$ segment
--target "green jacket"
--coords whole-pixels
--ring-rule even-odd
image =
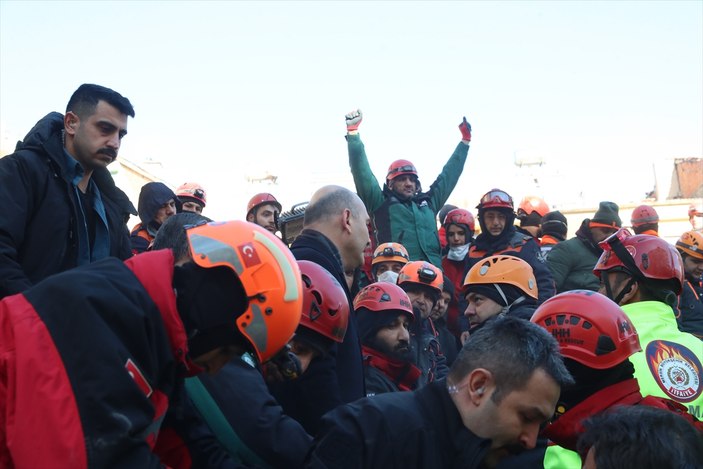
[[[703,415],[703,341],[691,334],[679,331],[672,307],[662,302],[654,301],[643,301],[621,306],[637,330],[642,351],[634,354],[629,358],[635,368],[635,376],[639,383],[642,396],[652,395],[671,399],[689,408],[689,413],[700,420]]]
[[[547,256],[547,264],[552,274],[556,287],[557,293],[579,289],[595,291],[599,290],[599,278],[592,272],[600,256],[587,246],[586,241],[580,237],[577,236],[559,243],[554,246]]]
[[[436,266],[441,267],[441,249],[437,231],[436,214],[445,203],[456,185],[464,167],[468,152],[469,146],[463,143],[459,144],[428,191],[419,193],[405,202],[397,198],[386,185],[381,188],[371,169],[359,135],[347,135],[350,167],[357,193],[364,203],[373,223],[375,245],[386,242],[399,242],[407,249],[411,260],[425,260]]]

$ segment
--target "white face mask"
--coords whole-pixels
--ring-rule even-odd
[[[396,283],[399,274],[390,270],[384,272],[377,277],[378,282]]]
[[[458,247],[450,247],[447,254],[447,258],[454,261],[463,261],[466,256],[469,250],[470,244],[466,244]]]

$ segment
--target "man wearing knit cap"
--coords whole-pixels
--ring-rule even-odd
[[[367,397],[387,392],[408,391],[416,388],[421,371],[412,361],[413,356],[411,348],[409,328],[414,319],[411,302],[406,292],[396,285],[386,282],[376,282],[361,290],[354,300],[355,313],[358,324],[364,360],[364,372]]]
[[[558,292],[581,289],[597,291],[599,287],[599,280],[593,273],[593,268],[602,253],[602,248],[597,244],[622,227],[622,222],[619,216],[619,206],[613,202],[604,201],[599,203],[599,208],[591,219],[584,219],[574,237],[555,245],[549,254],[547,263],[553,275],[556,286]]]
[[[635,234],[646,234],[654,236],[659,236],[658,233],[659,217],[657,212],[652,206],[646,205],[641,205],[633,209],[631,216],[631,226]]]
[[[540,227],[542,236],[540,240],[541,252],[545,259],[554,246],[560,242],[566,239],[568,228],[568,223],[566,218],[560,211],[553,211],[546,214],[543,218]]]

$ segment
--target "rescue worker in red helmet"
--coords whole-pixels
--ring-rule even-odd
[[[629,358],[635,368],[635,374],[643,394],[670,398],[689,407],[692,414],[699,415],[703,405],[703,341],[693,335],[679,331],[676,317],[677,296],[681,294],[684,278],[683,262],[679,253],[674,247],[661,238],[648,235],[631,235],[626,229],[622,229],[601,242],[603,252],[594,269],[601,282],[600,292],[620,305],[637,329],[643,351]]]
[[[631,225],[635,234],[645,234],[654,236],[658,236],[659,220],[659,215],[653,207],[649,205],[641,205],[633,209],[631,216]]]
[[[562,389],[554,418],[540,433],[556,445],[540,445],[530,454],[519,456],[525,463],[520,465],[514,459],[512,466],[529,467],[580,467],[581,457],[576,453],[578,436],[583,432],[583,422],[586,418],[616,406],[644,405],[667,410],[685,416],[692,424],[697,420],[687,412],[687,407],[666,398],[649,396],[642,392],[634,373],[634,368],[628,358],[642,351],[635,326],[618,305],[603,295],[587,290],[576,290],[559,294],[543,303],[535,312],[530,321],[548,330],[558,341],[565,365],[575,380],[575,385]],[[699,427],[703,432],[703,423],[698,422]]]
[[[549,206],[542,198],[535,196],[525,196],[521,201],[518,207],[517,214],[520,224],[518,230],[524,233],[529,234],[539,241],[541,234],[540,227],[544,216],[550,211]]]
[[[247,204],[247,211],[246,220],[261,226],[270,232],[275,233],[278,229],[277,222],[278,216],[281,212],[282,206],[272,194],[268,193],[260,193],[253,196]]]
[[[442,259],[441,266],[446,282],[452,283],[454,292],[460,292],[468,263],[468,253],[475,230],[475,223],[473,214],[466,209],[456,208],[448,212],[442,222],[447,241],[447,253]],[[468,324],[463,315],[466,305],[463,296],[455,294],[455,299],[449,305],[446,316],[447,327],[458,339],[464,330],[468,330]]]
[[[380,186],[370,167],[363,144],[358,134],[358,128],[362,121],[362,114],[359,109],[346,115],[347,137],[350,166],[357,193],[364,203],[375,227],[372,245],[376,245],[386,242],[395,242],[403,244],[408,251],[411,260],[424,260],[436,265],[441,265],[441,250],[435,217],[447,200],[456,185],[464,167],[471,139],[471,127],[465,118],[459,126],[462,139],[440,173],[427,192],[423,192],[415,165],[407,159],[399,159],[390,164],[383,187]]]
[[[420,369],[414,364],[409,329],[414,317],[409,297],[399,286],[386,282],[376,282],[361,290],[354,299],[354,309],[358,325],[364,359],[364,369],[366,392],[368,396],[389,392],[414,390],[421,373]]]
[[[688,332],[703,340],[703,233],[695,231],[689,231],[682,234],[675,246],[682,258],[684,271],[684,279],[683,290],[679,297],[677,322],[681,331]]]
[[[201,214],[207,202],[206,192],[204,188],[197,183],[191,182],[186,182],[176,189],[176,195],[182,204],[182,211],[190,211],[196,213]]]
[[[187,382],[189,395],[202,415],[213,429],[220,429],[215,436],[233,457],[243,462],[247,467],[301,467],[312,440],[304,428],[293,415],[286,413],[270,391],[262,375],[261,361],[253,354],[243,354],[230,361],[216,377],[201,376]],[[302,281],[302,314],[294,337],[290,340],[291,350],[299,360],[300,368],[282,367],[278,357],[289,357],[287,349],[277,353],[263,366],[263,373],[274,373],[278,379],[302,379],[311,361],[317,357],[329,353],[333,343],[341,342],[345,334],[349,316],[349,307],[345,292],[339,283],[323,267],[308,261],[297,261]],[[314,403],[314,395],[299,401],[301,411]],[[279,348],[285,345],[278,343]]]
[[[539,295],[538,302],[541,303],[555,294],[555,288],[552,275],[541,254],[541,250],[537,240],[533,236],[518,232],[514,224],[515,216],[513,199],[508,193],[500,189],[496,188],[489,191],[482,196],[478,205],[478,220],[482,231],[476,238],[470,247],[467,265],[467,270],[489,256],[500,255],[509,255],[520,258],[529,264],[532,269],[537,282]]]

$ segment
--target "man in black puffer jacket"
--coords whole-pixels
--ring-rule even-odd
[[[84,84],[71,97],[64,115],[53,112],[42,118],[17,146],[15,153],[0,159],[0,198],[4,203],[3,215],[0,219],[0,298],[23,291],[48,276],[110,256],[127,259],[131,254],[126,221],[136,211],[126,195],[115,185],[107,166],[116,159],[122,138],[126,133],[128,116],[135,116],[130,101],[112,90],[101,86]]]

